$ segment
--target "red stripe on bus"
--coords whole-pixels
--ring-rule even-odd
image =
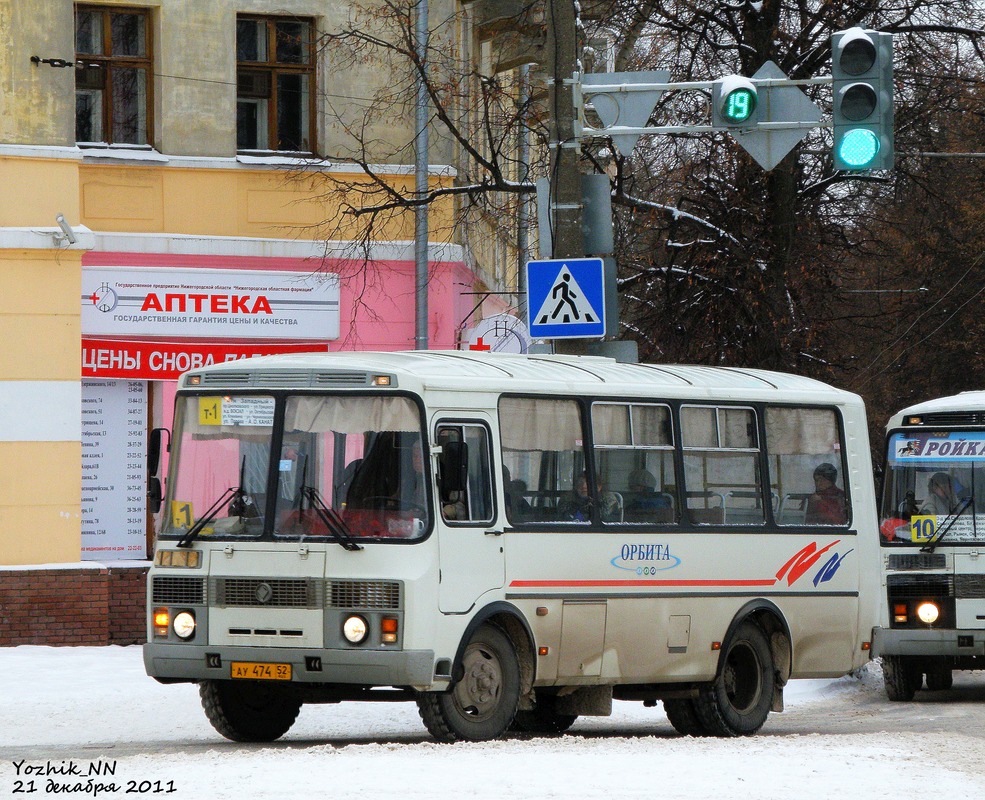
[[[588,580],[517,580],[510,583],[510,588],[553,588],[576,587],[613,587],[636,586],[683,587],[725,587],[748,586],[768,587],[773,586],[777,583],[776,579],[737,579],[733,580],[602,580],[598,581]]]

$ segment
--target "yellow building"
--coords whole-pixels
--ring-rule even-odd
[[[0,56],[0,435],[0,644],[132,641],[143,636],[143,575],[153,523],[145,504],[144,444],[148,428],[167,425],[176,372],[202,361],[300,349],[404,349],[414,347],[412,216],[398,213],[368,237],[339,213],[337,181],[359,178],[359,171],[337,160],[366,142],[407,143],[413,136],[413,117],[404,113],[364,115],[373,91],[400,78],[374,64],[335,64],[331,47],[320,46],[320,35],[345,21],[349,6],[317,0],[212,0],[142,0],[74,4],[66,0],[0,0],[0,29],[8,34]],[[475,305],[471,290],[491,285],[462,246],[442,238],[451,206],[439,206],[431,215],[429,329],[431,347],[456,347],[462,324]],[[431,185],[454,181],[453,149],[439,138],[431,150]],[[376,166],[395,185],[413,183],[412,167],[393,163]],[[320,313],[313,316],[284,299],[301,282]],[[431,0],[432,19],[450,14],[455,0]],[[356,258],[355,241],[367,245]]]

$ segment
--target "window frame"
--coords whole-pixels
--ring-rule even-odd
[[[317,153],[317,120],[316,107],[318,73],[315,40],[316,25],[314,17],[244,13],[236,14],[235,48],[236,96],[236,149],[239,154],[273,154],[294,153],[310,155]],[[307,101],[307,148],[290,149],[277,147],[279,138],[278,121],[279,117],[278,78],[283,75],[295,75],[308,78]],[[240,129],[239,120],[240,103],[251,98],[245,94],[241,94],[241,72],[266,76],[267,86],[266,130],[267,138],[267,147],[241,148],[239,144]],[[299,63],[277,61],[277,22],[305,23],[309,33],[307,60]],[[239,26],[242,21],[266,23],[266,61],[242,61],[239,57]]]
[[[771,524],[772,518],[767,509],[772,509],[772,498],[768,488],[769,475],[764,462],[765,449],[761,431],[763,412],[756,405],[720,403],[682,402],[678,409],[680,432],[681,477],[683,486],[684,517],[697,527],[748,528],[763,529]],[[758,487],[748,488],[744,485],[737,485],[725,493],[714,493],[722,499],[721,512],[721,521],[701,518],[697,512],[716,508],[707,505],[709,495],[707,482],[703,491],[707,502],[704,508],[690,506],[692,491],[688,478],[688,456],[696,454],[717,454],[750,456],[758,483]],[[751,431],[755,440],[752,447],[737,447],[724,444],[722,412],[742,411],[752,413]],[[716,444],[687,444],[688,427],[684,420],[685,412],[690,409],[711,411],[714,415]],[[728,522],[727,510],[727,497],[736,491],[747,493],[751,499],[758,500],[755,507],[762,509],[762,519],[734,522]]]
[[[102,138],[98,140],[78,140],[77,109],[75,132],[77,146],[93,148],[106,146],[125,147],[136,149],[150,149],[154,140],[154,86],[155,82],[154,63],[154,45],[152,9],[147,7],[105,5],[97,3],[79,3],[74,6],[73,19],[75,58],[77,64],[96,66],[106,71],[102,90],[102,107],[101,112]],[[113,85],[114,72],[122,69],[143,69],[146,75],[145,95],[145,142],[115,142],[113,134],[114,108]],[[124,55],[117,56],[112,53],[112,16],[124,14],[137,15],[144,19],[145,56]],[[78,21],[79,13],[88,11],[102,13],[101,48],[104,52],[97,54],[82,53],[77,50]],[[76,75],[76,98],[78,97],[80,72]]]
[[[854,507],[849,477],[847,437],[844,425],[844,416],[837,405],[816,405],[808,403],[781,403],[767,402],[762,405],[761,423],[762,427],[762,451],[766,460],[765,473],[768,481],[767,488],[779,498],[779,503],[773,510],[774,525],[781,531],[798,531],[805,528],[828,530],[854,527]],[[820,524],[806,521],[782,522],[781,517],[785,499],[794,499],[796,494],[802,494],[805,505],[812,491],[791,494],[781,491],[779,469],[781,454],[770,449],[770,425],[768,419],[770,410],[827,412],[833,415],[834,432],[837,436],[837,456],[820,454],[802,454],[823,457],[829,462],[835,461],[844,502],[845,522],[837,524]]]
[[[481,517],[473,515],[473,504],[466,501],[466,507],[470,515],[468,519],[452,519],[444,513],[446,502],[441,496],[440,466],[435,502],[436,515],[440,517],[444,524],[451,527],[487,527],[493,524],[497,516],[495,485],[493,468],[494,460],[493,454],[494,442],[491,428],[485,420],[465,417],[442,417],[434,422],[434,441],[440,441],[442,429],[457,429],[464,435],[465,429],[480,430],[484,438],[485,453],[475,457],[483,462],[484,473],[481,477],[485,485],[482,487],[488,497],[489,509],[489,516]],[[471,481],[466,491],[466,494],[471,486]],[[470,452],[470,461],[474,458]],[[439,454],[439,464],[442,459]]]
[[[646,521],[630,522],[624,517],[617,521],[602,521],[607,526],[627,524],[638,525],[653,525],[664,527],[677,524],[680,520],[680,502],[677,495],[681,480],[676,455],[677,449],[677,425],[672,407],[668,402],[657,399],[653,400],[629,399],[595,398],[590,403],[588,418],[592,436],[592,463],[598,475],[602,459],[599,452],[622,452],[639,453],[656,452],[664,455],[669,454],[675,492],[661,492],[671,497],[673,504],[670,509],[675,517],[671,520],[650,522]],[[628,432],[628,444],[600,443],[596,433],[596,425],[595,410],[601,407],[617,407],[627,409]],[[646,444],[639,441],[636,431],[636,415],[633,410],[638,408],[656,408],[665,411],[665,423],[667,426],[668,444]],[[625,494],[620,494],[623,502],[622,515],[626,513]],[[607,490],[614,491],[610,485]]]

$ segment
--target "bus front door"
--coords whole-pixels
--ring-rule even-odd
[[[447,413],[441,415],[434,425],[435,441],[442,448],[437,458],[437,529],[440,565],[439,610],[444,613],[466,613],[475,606],[483,594],[502,588],[505,581],[505,544],[502,524],[497,525],[494,491],[491,426],[488,419],[472,413],[467,416]],[[442,456],[452,452],[464,453],[464,463],[456,459],[453,467],[460,472],[456,480],[451,480],[448,475],[450,461],[444,462]],[[464,448],[445,447],[449,442],[464,443]]]

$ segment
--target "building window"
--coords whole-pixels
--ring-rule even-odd
[[[149,15],[148,10],[79,5],[76,9],[76,60],[80,66],[76,71],[76,140],[81,143],[147,145],[152,137],[149,125],[151,104],[152,68]]]
[[[237,149],[254,150],[313,152],[315,148],[314,129],[314,65],[313,22],[307,19],[244,16],[237,17]]]

